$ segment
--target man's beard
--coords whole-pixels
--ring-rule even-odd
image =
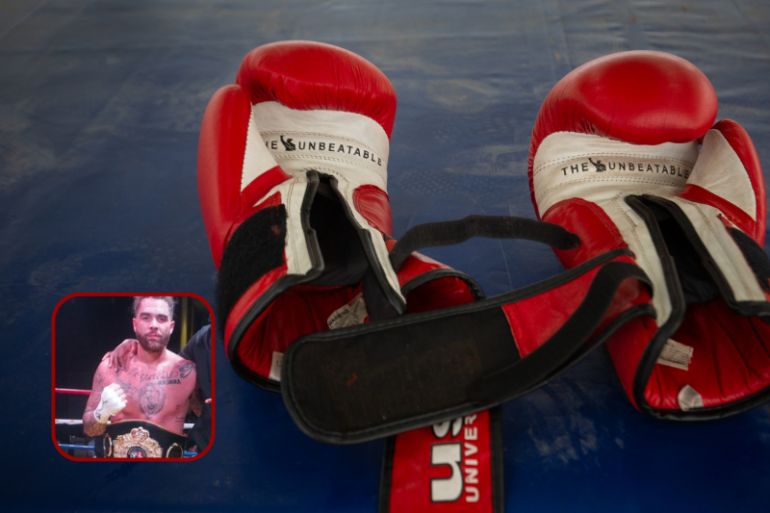
[[[150,339],[145,335],[140,335],[136,333],[137,339],[140,345],[145,351],[153,353],[157,353],[161,352],[165,349],[167,345],[169,340],[169,336],[161,336],[158,338]]]

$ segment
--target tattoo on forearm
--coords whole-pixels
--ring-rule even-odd
[[[151,418],[162,410],[165,404],[166,398],[166,393],[164,389],[152,384],[148,384],[139,389],[139,401],[140,407],[144,414],[149,418]]]

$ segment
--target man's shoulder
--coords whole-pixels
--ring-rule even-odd
[[[105,378],[109,376],[115,376],[117,371],[109,366],[109,360],[105,358],[99,364],[96,369],[95,374]]]
[[[195,366],[195,363],[171,351],[165,350],[167,351],[166,356],[165,354],[168,363],[175,368],[190,368],[194,370]]]
[[[168,364],[179,365],[187,361],[183,357],[176,353],[165,348],[165,354],[164,352],[163,360]]]

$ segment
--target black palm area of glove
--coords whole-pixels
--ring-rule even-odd
[[[352,224],[341,203],[328,177],[322,175],[312,202],[309,215],[309,225],[315,231],[323,262],[323,272],[319,276],[306,285],[323,286],[347,286],[358,285],[369,267],[369,263],[363,248],[358,232]]]
[[[770,292],[770,260],[762,248],[750,237],[743,232],[735,228],[728,228],[728,231],[742,251],[752,269],[756,275],[760,285],[764,291]]]
[[[639,197],[642,202],[654,215],[659,229],[669,253],[675,262],[677,274],[683,291],[686,304],[705,303],[720,297],[719,289],[704,266],[702,259],[691,242],[682,226],[678,223],[667,209],[645,197]]]
[[[677,274],[683,291],[686,304],[706,303],[721,297],[728,299],[730,295],[729,288],[725,283],[717,265],[712,260],[689,221],[674,203],[654,196],[636,196],[653,214],[667,250],[675,262]],[[738,229],[728,227],[727,229],[743,253],[763,289],[770,292],[770,260],[759,245],[750,237]]]
[[[302,277],[296,277],[293,283],[323,287],[355,286],[364,281],[364,298],[371,318],[391,317],[399,314],[379,284],[385,282],[382,270],[371,265],[364,246],[368,246],[371,259],[375,259],[373,246],[368,232],[353,225],[353,215],[339,198],[337,191],[337,180],[310,170],[308,174],[309,189],[302,206],[302,221],[304,230],[314,232],[317,245],[309,240],[308,249],[315,255],[314,261],[324,263],[308,275],[313,277],[306,282]],[[235,231],[223,253],[217,287],[217,303],[220,317],[226,318],[233,307],[250,286],[271,270],[279,268],[283,262],[287,239],[288,220],[285,204],[263,208],[244,221]],[[381,274],[378,280],[375,273]]]
[[[231,310],[248,288],[268,272],[282,266],[287,229],[287,213],[284,205],[265,207],[246,219],[234,232],[223,253],[217,284],[217,315],[222,319],[227,319]],[[217,324],[220,335],[224,335],[225,321]]]
[[[374,250],[368,238],[368,232],[356,229],[351,212],[347,212],[337,192],[337,181],[332,177],[320,174],[319,181],[310,209],[309,218],[309,225],[315,232],[324,265],[321,275],[306,284],[316,286],[354,286],[361,283],[364,300],[370,319],[375,320],[396,317],[399,313],[388,299],[380,284],[384,277],[378,280],[375,273],[381,270],[372,266],[363,245],[368,244],[373,255]]]

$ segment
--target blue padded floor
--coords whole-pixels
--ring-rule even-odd
[[[751,134],[767,171],[770,167],[770,6],[765,0],[636,1],[630,0],[411,1],[172,0],[167,1],[11,0],[0,3],[0,308],[4,356],[1,360],[3,504],[11,510],[54,511],[139,511],[376,512],[383,442],[337,447],[314,442],[295,428],[279,396],[256,389],[232,373],[221,344],[216,351],[216,435],[210,452],[200,460],[182,463],[76,462],[63,458],[53,446],[51,432],[51,315],[60,299],[74,292],[190,292],[213,304],[216,275],[198,205],[195,174],[198,133],[205,105],[217,88],[233,82],[242,57],[255,46],[284,39],[316,40],[342,46],[370,60],[390,78],[400,99],[389,163],[389,187],[396,237],[415,224],[479,214],[533,216],[526,174],[530,133],[540,104],[556,81],[580,64],[609,53],[633,49],[663,50],[684,57],[703,70],[713,83],[720,101],[719,117],[737,119]],[[765,406],[721,421],[676,423],[654,420],[634,410],[624,395],[605,352],[600,350],[542,389],[504,406],[505,512],[589,512],[766,511],[770,476],[770,410]],[[532,243],[475,240],[456,247],[424,252],[475,277],[489,297],[535,282],[562,270],[549,248]]]

